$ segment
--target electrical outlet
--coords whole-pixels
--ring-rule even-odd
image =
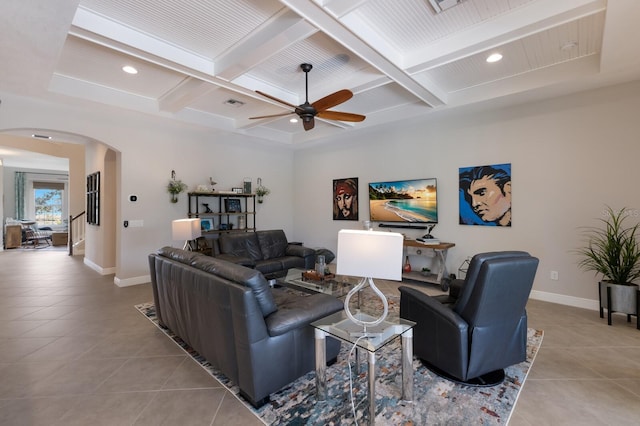
[[[550,279],[553,280],[557,281],[559,279],[559,275],[558,271],[550,271]]]

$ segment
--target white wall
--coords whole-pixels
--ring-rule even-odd
[[[3,112],[0,116],[0,128],[33,128],[57,130],[84,136],[100,142],[118,152],[119,160],[118,195],[116,211],[116,284],[125,285],[148,282],[148,254],[165,245],[182,245],[171,240],[170,221],[187,216],[187,196],[183,192],[177,205],[170,203],[166,187],[172,170],[193,190],[197,184],[207,183],[210,176],[217,182],[216,189],[227,189],[242,185],[243,177],[252,177],[254,186],[257,177],[262,177],[263,183],[273,191],[257,209],[257,225],[259,229],[282,228],[292,240],[297,238],[293,233],[293,213],[291,207],[291,195],[293,188],[292,164],[293,152],[287,148],[267,146],[255,143],[252,138],[215,132],[211,130],[179,125],[173,121],[91,104],[76,108],[63,106],[54,102],[36,101],[3,93]],[[123,220],[142,220],[145,226],[137,228],[123,228]],[[128,201],[129,194],[136,194],[139,200],[134,203]],[[93,162],[93,156],[89,156],[88,163]],[[97,239],[90,244],[101,244]]]
[[[616,208],[626,207],[640,213],[640,199],[635,186],[639,179],[640,136],[640,83],[635,83],[507,109],[433,114],[421,122],[414,122],[400,129],[378,129],[374,132],[353,133],[326,146],[296,152],[294,163],[296,182],[294,193],[295,235],[306,243],[336,250],[338,229],[344,228],[360,228],[360,223],[332,220],[332,180],[338,178],[359,177],[360,221],[368,219],[367,184],[371,181],[434,177],[438,179],[439,223],[433,233],[437,238],[457,244],[449,253],[448,270],[455,273],[466,257],[482,251],[513,249],[527,250],[541,259],[533,291],[538,298],[592,308],[597,297],[596,277],[577,268],[577,258],[571,251],[581,245],[579,226],[596,225],[606,205]],[[511,162],[513,189],[513,223],[511,228],[458,225],[458,168],[462,167]],[[397,229],[412,237],[422,235],[424,231]],[[550,280],[550,270],[559,271],[559,281]]]

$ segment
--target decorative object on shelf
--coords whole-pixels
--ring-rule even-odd
[[[171,179],[167,186],[167,190],[171,195],[171,203],[178,203],[178,194],[179,194],[187,189],[187,185],[180,180],[176,180],[176,174],[174,170],[171,170]]]
[[[257,181],[257,185],[256,192],[258,203],[263,203],[263,197],[269,194],[270,194],[270,190],[266,187],[262,185],[262,179],[258,177]]]
[[[238,219],[238,229],[242,230],[246,228],[246,217],[244,216],[239,216]]]
[[[241,211],[241,206],[240,199],[236,198],[229,198],[224,200],[225,210],[228,213],[240,213]]]
[[[200,193],[212,193],[213,191],[212,187],[209,185],[203,184],[199,184],[201,185],[197,185],[196,190],[195,192]]]
[[[243,183],[243,189],[245,194],[250,194],[251,192],[252,182],[251,178],[247,177],[245,177]]]
[[[213,222],[211,218],[204,218],[200,219],[200,229],[203,231],[207,232],[213,230]]]
[[[604,218],[599,219],[605,227],[584,227],[584,234],[586,241],[586,246],[575,251],[583,258],[578,264],[583,270],[592,271],[603,276],[603,280],[599,282],[600,298],[600,317],[603,318],[603,309],[608,308],[609,326],[611,323],[611,312],[620,312],[629,315],[638,315],[638,286],[632,282],[640,277],[640,243],[637,237],[640,222],[626,228],[624,222],[633,212],[625,208],[615,211],[607,205]]]
[[[209,177],[209,181],[210,189],[213,193],[214,189],[215,191],[214,186],[218,183],[214,181],[212,177]]]
[[[406,256],[405,262],[403,267],[403,271],[406,273],[412,272],[410,271],[412,270],[411,265],[409,260],[409,256]]]
[[[201,228],[200,219],[196,218],[189,219],[180,219],[172,221],[172,234],[173,240],[184,240],[185,243],[182,250],[194,250],[190,243],[201,236]]]
[[[350,320],[363,327],[362,335],[367,335],[367,327],[373,327],[383,322],[388,313],[388,303],[386,297],[374,284],[373,278],[401,281],[402,276],[403,237],[400,233],[359,230],[340,230],[338,237],[337,270],[335,274],[362,277],[360,283],[349,291],[344,303],[345,313]],[[350,298],[359,292],[367,283],[377,296],[383,301],[383,314],[377,318],[358,312],[354,316],[349,307]]]
[[[208,203],[202,203],[202,204],[205,208],[205,212],[203,213],[213,213],[213,212],[210,208]]]
[[[231,191],[234,193],[238,194],[242,194],[244,190],[243,188],[237,187],[233,187]]]

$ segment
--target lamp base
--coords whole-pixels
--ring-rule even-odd
[[[385,296],[375,285],[372,278],[367,277],[362,279],[360,283],[350,290],[345,299],[344,306],[345,313],[352,322],[363,327],[363,332],[366,333],[368,328],[370,332],[378,325],[384,322],[388,314],[388,303]],[[352,296],[358,293],[367,283],[374,292],[381,300],[383,304],[383,313],[377,318],[358,312],[354,316],[350,309],[349,302]]]

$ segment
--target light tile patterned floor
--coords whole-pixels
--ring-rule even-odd
[[[82,257],[70,257],[60,250],[7,250],[0,253],[0,425],[144,425],[149,424],[258,425],[262,423],[246,408],[175,346],[146,319],[134,309],[132,305],[153,300],[149,284],[123,288],[113,285],[113,276],[101,276],[83,264]],[[510,425],[602,424],[636,424],[640,415],[640,332],[618,315],[610,328],[597,312],[531,300],[528,306],[530,327],[543,329],[545,333],[543,344],[519,399]],[[397,283],[378,283],[384,292],[396,291]],[[426,292],[439,293],[435,286],[415,285]]]

